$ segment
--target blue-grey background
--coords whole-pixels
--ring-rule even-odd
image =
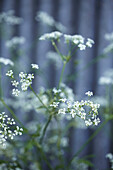
[[[48,52],[51,48],[50,44],[47,42],[42,43],[42,42],[37,41],[34,46],[30,48],[31,44],[41,35],[46,32],[54,31],[46,25],[41,24],[35,20],[35,18],[37,11],[45,11],[50,15],[54,17],[54,19],[62,23],[67,29],[65,33],[70,34],[80,34],[87,38],[88,37],[92,38],[96,42],[92,49],[89,49],[85,51],[76,53],[75,58],[80,61],[80,65],[76,69],[73,65],[73,60],[69,63],[65,73],[67,75],[71,75],[76,71],[84,67],[89,61],[102,54],[104,48],[108,43],[104,37],[105,33],[111,33],[113,30],[113,0],[0,0],[0,12],[7,11],[11,9],[15,9],[15,15],[23,18],[24,20],[23,24],[17,26],[10,30],[8,28],[4,31],[8,32],[9,37],[16,36],[23,36],[26,38],[26,42],[23,47],[26,55],[20,57],[19,60],[21,66],[28,70],[31,63],[38,63],[41,68],[43,68],[46,61],[45,57],[47,50]],[[109,68],[113,68],[113,60],[112,56],[105,58],[100,60],[94,64],[83,71],[81,71],[75,81],[70,81],[72,82],[68,85],[74,89],[75,94],[79,95],[83,95],[88,90],[94,91],[94,94],[102,94],[101,86],[98,85],[98,80],[101,75]],[[112,152],[112,142],[109,138],[108,132],[110,132],[111,126],[108,124],[97,136],[88,146],[83,152],[84,153],[94,154],[96,155],[93,159],[97,169],[98,170],[108,169],[108,162],[105,157],[108,152]],[[86,131],[81,129],[75,130],[72,129],[70,137],[71,138],[70,151],[69,156],[75,153],[79,148],[85,141],[93,132],[93,130]],[[46,76],[49,82],[51,87],[53,87],[57,84],[60,71],[56,70],[51,64],[51,67],[46,70]],[[0,34],[0,57],[12,58],[9,51],[5,49],[4,45],[4,40]],[[44,85],[44,82],[39,78],[36,83],[35,88],[41,85]]]

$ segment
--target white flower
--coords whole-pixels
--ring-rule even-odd
[[[11,71],[10,69],[6,74],[6,76],[8,76],[12,78],[14,78],[13,73],[12,69]]]
[[[14,64],[10,59],[2,58],[1,56],[0,61],[0,63],[3,63],[5,65],[9,65],[13,66]]]
[[[62,92],[61,91],[61,89],[59,89],[53,88],[54,95],[55,94]]]
[[[2,144],[4,148],[6,145],[6,139],[11,138],[9,139],[13,139],[15,137],[13,136],[20,135],[21,135],[23,131],[23,129],[19,127],[18,130],[18,132],[21,132],[17,134],[17,132],[16,134],[17,128],[15,129],[15,123],[16,124],[14,120],[14,119],[9,118],[8,115],[5,114],[5,112],[1,112],[3,113],[0,113],[0,144]],[[11,126],[14,126],[13,128]],[[11,129],[13,129],[15,130],[13,130]]]
[[[74,109],[73,110],[72,108],[70,113],[73,118],[75,117],[76,113]]]
[[[28,74],[27,79],[31,80],[34,79],[34,74]]]
[[[39,66],[36,64],[31,64],[32,68],[35,69],[39,69]]]
[[[93,39],[87,38],[86,46],[91,48],[94,43],[94,41],[92,40]]]
[[[87,96],[93,96],[93,92],[89,91],[85,93]]]
[[[100,119],[98,117],[97,119],[95,118],[93,122],[95,126],[96,124],[96,126],[100,123]]]
[[[77,46],[81,49],[79,50],[85,50],[86,49],[86,45],[82,44],[80,44]]]
[[[25,42],[25,38],[23,37],[14,37],[10,40],[6,41],[6,47],[11,48],[15,46],[20,44],[24,44]]]
[[[17,87],[19,83],[20,82],[18,82],[15,80],[11,81],[11,83],[13,84],[11,85]]]
[[[109,77],[105,76],[101,76],[103,77],[100,77],[99,82],[100,85],[106,85],[113,84],[113,79]]]
[[[38,11],[40,12],[37,12],[37,14],[35,18],[37,21],[42,21],[44,24],[55,27],[60,31],[64,31],[67,29],[60,23],[55,21],[54,18],[49,15],[48,14],[48,13],[42,11]]]
[[[66,114],[66,109],[64,107],[63,109],[59,109],[58,114]]]
[[[58,107],[59,103],[60,102],[52,102],[54,103],[50,104],[50,106],[55,108]]]
[[[16,16],[14,16],[14,10],[8,10],[10,11],[0,13],[0,23],[4,22],[11,25],[15,25],[20,24],[23,20],[23,19]]]
[[[20,72],[19,75],[20,78],[22,79],[26,78],[27,74],[22,72]]]
[[[71,42],[72,42],[77,45],[80,43],[84,44],[82,43],[84,43],[84,38],[80,35],[70,35],[64,34],[64,38],[66,43]]]
[[[19,96],[20,91],[17,89],[13,89],[12,92],[13,95],[18,96]]]
[[[89,119],[85,121],[86,126],[91,126],[93,124],[91,120]]]
[[[53,31],[55,32],[47,33],[46,33],[39,38],[39,40],[46,40],[51,39],[49,40],[55,39],[55,40],[59,39],[62,35],[62,33],[57,31]]]

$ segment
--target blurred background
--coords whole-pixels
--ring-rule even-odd
[[[22,19],[19,24],[12,25],[8,24],[1,27],[0,36],[0,57],[8,58],[15,62],[18,67],[16,69],[18,72],[22,70],[29,71],[31,63],[37,63],[43,72],[40,73],[40,76],[37,76],[35,80],[34,87],[36,90],[40,87],[51,88],[55,87],[58,83],[61,69],[62,65],[58,60],[54,61],[51,55],[56,55],[52,46],[50,42],[46,41],[39,41],[39,37],[45,33],[51,32],[57,30],[64,33],[73,35],[75,34],[79,34],[86,38],[92,38],[95,42],[92,48],[84,51],[77,51],[77,52],[69,63],[66,69],[65,74],[65,81],[68,86],[73,89],[74,93],[79,96],[84,96],[84,93],[89,90],[94,92],[95,95],[101,96],[105,96],[105,90],[103,86],[99,85],[99,78],[109,69],[113,67],[113,60],[112,56],[113,48],[113,35],[111,34],[113,30],[113,0],[44,0],[0,0],[0,13],[10,11],[9,14],[13,13],[9,10],[14,10],[14,16],[17,16]],[[108,161],[105,157],[106,153],[113,152],[112,124],[108,123],[95,138],[85,149],[80,155],[92,154],[97,155],[91,159],[95,165],[95,170],[100,170],[109,169]],[[96,129],[88,129],[88,130],[79,128],[75,129],[71,127],[69,136],[70,142],[70,149],[68,153],[67,157],[71,157],[82,145],[93,132]],[[11,49],[9,44],[5,45],[7,41],[12,39],[12,37],[20,37],[24,39],[22,39],[18,49]],[[47,18],[45,18],[49,15],[54,19],[56,23],[54,23]],[[61,45],[59,45],[60,50],[65,53],[66,49]],[[6,90],[4,86],[6,95],[8,95],[8,88]],[[44,73],[45,81],[41,78]]]

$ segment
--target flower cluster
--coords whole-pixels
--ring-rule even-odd
[[[47,39],[54,40],[58,40],[63,34],[61,32],[55,31],[54,32],[48,33],[46,33],[39,38],[39,40],[49,40]]]
[[[22,135],[23,129],[18,126],[15,126],[16,124],[13,118],[12,119],[5,114],[5,112],[1,112],[3,113],[0,113],[0,130],[1,128],[0,133],[0,144],[3,144],[1,145],[6,146],[6,141],[8,138],[12,139],[15,137],[13,136]],[[13,125],[13,129],[12,131],[12,127]]]
[[[34,74],[28,74],[21,72],[20,71],[19,77],[21,78],[20,83],[21,83],[21,87],[22,91],[27,91],[28,87],[32,84],[32,79],[34,79]]]
[[[18,45],[26,43],[25,42],[25,38],[23,37],[14,37],[10,40],[6,41],[6,47],[11,48],[12,48]]]
[[[72,117],[73,119],[76,115],[77,116],[84,120],[84,121],[86,125],[87,126],[96,125],[96,126],[100,123],[100,119],[98,117],[98,110],[100,106],[100,104],[96,104],[89,100],[83,100],[74,102],[69,100],[65,98],[61,98],[57,101],[55,101],[49,105],[51,106],[51,107],[59,109],[57,111],[58,114],[63,114],[65,115],[70,114]],[[87,94],[85,95],[92,96],[93,94],[93,93],[89,91],[85,93]],[[61,90],[57,90],[57,93],[61,92],[59,91]],[[56,90],[54,90],[55,92],[56,95]],[[88,114],[87,112],[88,109]]]
[[[9,65],[13,66],[14,64],[10,59],[2,58],[1,56],[0,61],[0,63],[3,63],[5,65]]]
[[[6,12],[2,12],[0,15],[0,23],[4,22],[11,25],[15,25],[19,24],[24,20],[22,18],[15,16],[14,15],[14,10],[10,10]]]
[[[50,39],[51,40],[57,40],[55,39],[59,40],[59,38],[63,35],[64,36],[64,40],[66,43],[70,43],[70,42],[74,44],[76,46],[81,50],[85,50],[87,48],[85,47],[90,47],[91,48],[94,43],[95,42],[91,39],[89,38],[88,37],[86,42],[85,43],[85,38],[83,36],[79,35],[74,35],[62,34],[61,32],[55,31],[56,32],[47,33],[43,35],[38,39],[41,40],[46,40]]]
[[[39,69],[39,66],[36,64],[31,64],[32,68],[35,69]]]
[[[106,54],[112,51],[113,51],[113,32],[111,33],[109,33],[105,34],[105,39],[110,42],[109,46],[108,44],[107,47],[105,47],[103,51],[105,55]]]
[[[87,96],[93,96],[93,92],[89,91],[85,93]]]
[[[21,90],[23,91],[27,91],[28,87],[32,84],[32,80],[34,79],[34,74],[32,73],[33,74],[29,74],[22,72],[19,73],[20,81],[21,82],[16,81],[14,78],[13,72],[14,71],[10,70],[6,73],[6,76],[12,77],[10,78],[14,80],[11,81],[12,85],[12,86],[16,87],[12,90],[12,94],[15,96],[19,96],[20,92],[17,88],[20,83],[21,86]],[[33,66],[31,67],[37,69],[40,67],[36,64],[31,64]]]
[[[104,76],[100,77],[99,82],[100,85],[108,85],[113,84],[113,69],[110,69],[104,73]]]
[[[45,12],[41,11],[37,12],[37,14],[35,18],[37,21],[40,21],[45,24],[53,27],[57,27],[55,28],[58,29],[60,31],[64,31],[67,29],[60,23],[55,21],[54,18],[49,15]]]
[[[85,42],[85,38],[83,36],[79,35],[70,35],[64,34],[64,38],[66,43],[72,42],[73,44],[79,46],[77,47],[81,49],[79,50],[84,50],[87,48],[85,47],[90,47],[91,48],[94,43],[94,41],[92,39],[88,38],[87,39],[86,44]]]
[[[13,72],[14,71],[10,70],[6,73],[6,76],[8,76],[12,78],[14,78]]]
[[[106,158],[108,158],[111,164],[111,169],[113,169],[113,154],[109,153],[106,155]]]

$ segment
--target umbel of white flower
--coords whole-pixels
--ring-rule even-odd
[[[51,106],[49,107],[54,107],[52,108],[57,109],[57,113],[60,114],[67,115],[71,115],[73,119],[74,118],[77,116],[82,119],[84,120],[86,126],[90,126],[93,125],[97,126],[100,122],[100,120],[98,116],[98,110],[100,106],[100,104],[94,103],[90,100],[88,100],[74,101],[74,102],[69,100],[65,98],[61,98],[57,101],[55,101],[49,105]],[[88,91],[88,92],[84,93],[88,96],[92,96],[93,94],[93,92]],[[60,90],[57,90],[55,89],[53,90],[54,94],[59,93],[60,93]],[[87,111],[88,109],[89,111],[89,112]]]
[[[13,139],[14,137],[18,135],[22,135],[23,129],[18,126],[16,126],[16,124],[13,118],[8,117],[7,113],[6,115],[5,112],[1,112],[3,113],[0,113],[0,144],[3,145],[4,148],[6,146],[6,142],[8,138]]]
[[[14,64],[10,59],[2,58],[1,56],[0,61],[0,63],[3,63],[5,65],[9,65],[13,66]]]
[[[16,87],[13,89],[12,90],[12,94],[15,96],[19,96],[20,92],[21,91],[16,88],[20,85],[19,84],[22,86],[21,87],[22,92],[23,91],[27,91],[28,87],[32,84],[32,80],[34,79],[34,74],[29,74],[22,72],[19,73],[20,81],[21,82],[19,82],[14,79],[14,75],[12,70],[9,70],[6,74],[6,76],[9,76],[12,80],[13,78],[12,82],[11,80],[12,86]],[[32,68],[35,69],[39,69],[39,66],[36,64],[31,64]]]
[[[64,38],[64,42],[68,44],[68,43],[72,42],[71,43],[76,46],[81,50],[85,50],[87,46],[88,47],[91,48],[94,43],[95,42],[91,39],[89,38],[88,37],[86,42],[85,43],[85,38],[83,36],[79,35],[72,35],[64,34],[60,32],[56,31],[50,33],[46,33],[39,38],[39,40],[59,40],[62,35]]]
[[[14,15],[14,10],[8,10],[10,11],[0,13],[0,23],[6,23],[10,25],[15,25],[19,24],[24,20],[22,18],[15,16]]]

